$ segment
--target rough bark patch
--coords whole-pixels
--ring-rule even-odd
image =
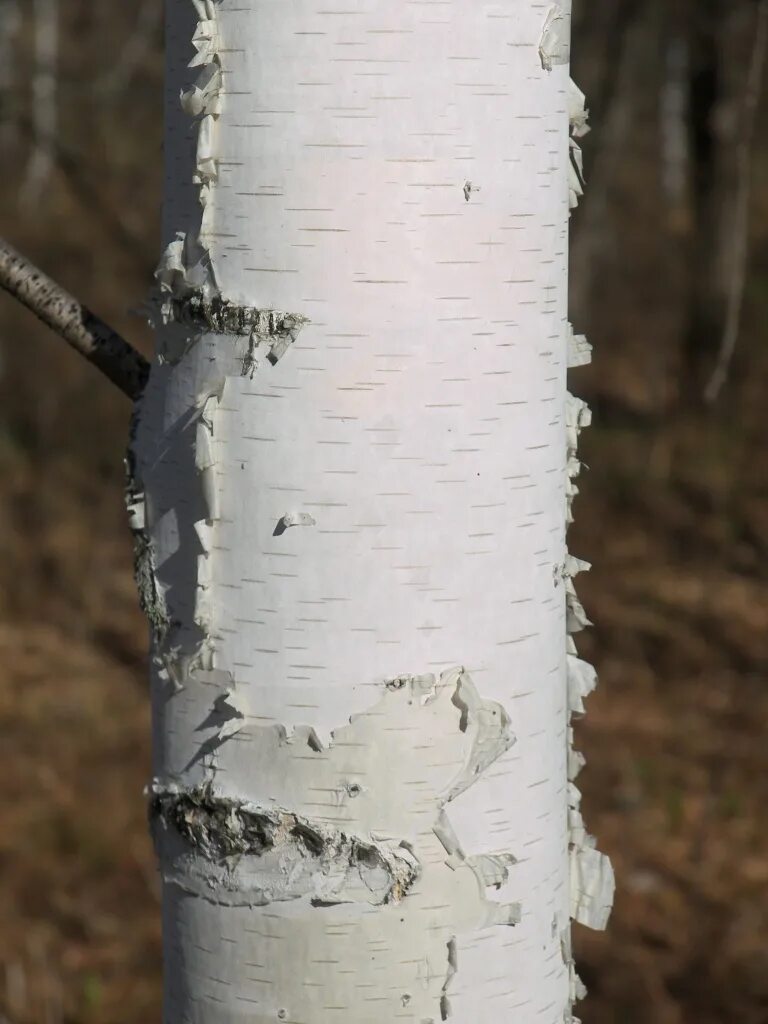
[[[406,842],[367,840],[280,809],[259,807],[216,796],[207,784],[189,791],[154,791],[150,804],[150,816],[156,841],[165,846],[163,860],[169,855],[182,872],[173,871],[174,881],[184,876],[184,886],[209,898],[214,887],[217,902],[246,902],[258,905],[307,897],[317,906],[345,903],[365,903],[376,906],[401,901],[419,875],[420,865]],[[227,885],[233,867],[237,866],[238,880],[235,886]],[[242,875],[248,875],[247,899],[243,898]]]

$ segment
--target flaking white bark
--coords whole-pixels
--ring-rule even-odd
[[[580,134],[584,119],[568,80],[569,5],[381,2],[365,0],[333,10],[308,1],[169,0],[165,249],[157,275],[158,358],[138,412],[129,490],[144,598],[153,628],[154,775],[150,808],[163,872],[167,1024],[426,1022],[563,1024],[579,991],[570,955],[569,917],[602,927],[613,876],[583,830],[573,778],[581,762],[570,749],[570,717],[592,685],[565,636],[587,622],[571,580],[584,565],[566,555],[565,529],[578,471],[576,443],[588,413],[565,389],[566,365],[587,361],[589,348],[567,324],[567,231],[574,190],[569,121]]]

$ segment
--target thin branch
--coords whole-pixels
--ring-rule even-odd
[[[116,332],[16,251],[4,240],[0,238],[0,286],[10,293],[103,373],[131,399],[137,400],[143,391],[149,372],[149,362]]]
[[[711,403],[716,400],[726,382],[738,340],[744,302],[749,252],[749,219],[751,188],[751,165],[757,113],[768,46],[768,0],[760,0],[756,13],[756,25],[753,48],[743,107],[743,118],[738,146],[739,185],[734,216],[734,248],[725,327],[716,366],[704,392],[705,401]]]

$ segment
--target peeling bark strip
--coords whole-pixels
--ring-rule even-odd
[[[546,72],[551,72],[554,66],[570,64],[570,14],[566,14],[560,5],[555,4],[548,10],[539,43],[539,55],[542,67]]]
[[[132,400],[137,400],[143,391],[149,374],[149,364],[142,355],[110,327],[0,238],[0,286],[20,301],[44,323],[63,338],[77,351],[92,363]]]
[[[595,839],[587,833],[580,810],[581,795],[574,781],[586,761],[573,747],[573,728],[569,724],[568,737],[570,911],[572,919],[592,929],[605,930],[613,904],[615,888],[614,874],[609,858],[597,851]],[[596,688],[597,678],[592,666],[578,658],[573,635],[591,625],[576,592],[574,580],[578,574],[590,569],[589,563],[568,554],[564,566],[567,649],[567,676],[569,718],[585,714],[584,699]],[[580,432],[591,424],[591,413],[586,402],[566,393],[566,526],[573,522],[572,505],[578,491],[575,481],[581,471],[578,450]],[[569,86],[570,159],[569,174],[569,207],[574,210],[583,194],[584,181],[581,149],[577,141],[589,132],[585,96],[571,79]],[[586,990],[578,976],[571,953],[570,932],[566,929],[562,934],[563,959],[569,969],[571,1006],[586,995]],[[568,368],[583,365],[591,360],[591,348],[584,337],[576,336],[569,324]],[[552,34],[559,18],[548,18],[542,43],[542,64],[548,71],[555,62],[556,44]],[[565,1024],[579,1024],[569,1011]]]
[[[568,105],[569,109],[570,137],[569,194],[569,204],[571,210],[575,209],[584,193],[585,184],[582,152],[578,140],[584,137],[589,132],[588,119],[588,113],[586,109],[586,99],[583,93],[573,81],[569,79]],[[569,361],[569,366],[582,365],[582,363],[573,363]]]
[[[210,784],[188,792],[154,791],[150,804],[150,814],[162,861],[183,862],[177,875],[171,868],[174,877],[199,895],[225,902],[261,905],[307,897],[314,906],[361,902],[375,906],[401,902],[418,877],[420,865],[407,843],[391,841],[373,842],[283,810],[258,808],[214,795]],[[247,876],[249,886],[244,890],[243,879]],[[181,846],[168,831],[184,842]]]
[[[197,188],[199,208],[189,213],[187,228],[178,231],[161,256],[155,275],[160,290],[162,319],[166,322],[170,319],[173,300],[201,297],[205,304],[221,296],[209,250],[208,242],[214,228],[213,192],[219,176],[219,161],[216,150],[217,128],[222,111],[222,74],[218,17],[220,0],[190,0],[199,19],[191,42],[196,54],[186,63],[193,79],[182,91],[178,101],[180,110],[193,121],[196,143],[192,182]],[[178,6],[187,5],[188,0],[172,0]]]

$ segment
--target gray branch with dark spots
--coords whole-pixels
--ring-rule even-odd
[[[138,399],[143,391],[149,372],[149,363],[140,353],[109,326],[15,250],[4,240],[0,238],[0,286],[10,293],[103,373],[132,400]]]

